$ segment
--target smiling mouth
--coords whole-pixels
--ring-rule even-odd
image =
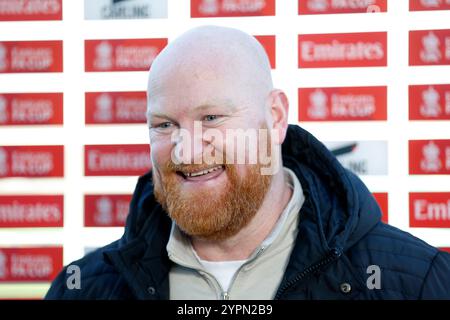
[[[184,179],[188,181],[204,181],[215,178],[225,171],[225,166],[221,165],[217,165],[219,166],[212,167],[205,169],[194,171],[176,171],[177,175],[181,176]]]

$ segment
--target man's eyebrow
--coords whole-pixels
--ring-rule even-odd
[[[237,109],[236,106],[230,103],[226,103],[222,105],[208,104],[204,104],[197,106],[192,110],[195,111],[204,111],[210,109],[219,108],[223,108],[224,106],[230,111],[234,111]]]
[[[147,121],[151,121],[151,119],[156,117],[157,118],[165,119],[171,121],[171,122],[176,123],[176,121],[169,116],[162,113],[155,112],[151,112],[151,111],[147,113]]]
[[[162,118],[171,119],[170,117],[162,113],[155,112],[151,112],[151,111],[147,113],[147,115],[150,119],[150,117],[155,117]]]
[[[195,107],[190,111],[193,112],[199,112],[204,111],[209,109],[213,109],[221,107],[226,106],[228,110],[233,112],[237,110],[236,106],[230,103],[227,103],[222,106],[217,105],[213,104],[203,104]],[[167,119],[171,121],[174,121],[171,117],[163,113],[149,111],[147,114],[148,119],[150,119],[154,117]]]

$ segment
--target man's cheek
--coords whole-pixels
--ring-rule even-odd
[[[163,171],[164,166],[169,160],[170,162],[170,154],[168,158],[162,151],[157,148],[153,148],[151,151],[151,159],[152,169],[155,170]]]

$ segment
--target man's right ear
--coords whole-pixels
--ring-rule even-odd
[[[272,117],[273,121],[271,130],[278,130],[278,141],[275,141],[275,143],[282,144],[286,136],[288,125],[288,119],[289,103],[288,99],[286,95],[283,91],[278,89],[274,89],[269,95],[271,110]]]

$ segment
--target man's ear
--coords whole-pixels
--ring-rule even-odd
[[[277,141],[274,141],[275,143],[282,144],[286,136],[288,125],[288,119],[289,103],[288,99],[286,95],[283,91],[278,89],[271,90],[269,97],[271,114],[272,116],[272,130],[278,131],[278,137]]]

